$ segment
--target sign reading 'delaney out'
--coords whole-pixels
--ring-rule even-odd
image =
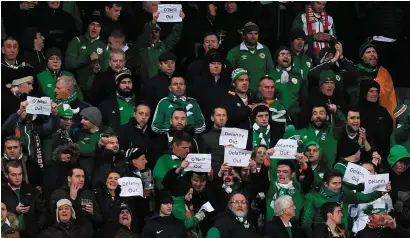
[[[118,184],[121,186],[121,190],[120,197],[122,197],[143,196],[143,188],[142,181],[140,178],[132,177],[123,177],[118,179]]]
[[[243,129],[223,127],[221,131],[220,137],[219,140],[219,145],[225,146],[226,145],[231,145],[237,148],[244,149],[246,148],[248,137],[248,131]]]
[[[185,169],[186,171],[203,172],[210,172],[211,170],[211,154],[188,154],[186,158],[186,159],[189,163],[188,167]]]
[[[387,192],[386,191],[386,186],[389,182],[389,174],[387,173],[383,174],[371,175],[368,175],[365,179],[365,183],[364,181],[365,187],[364,192],[362,192],[366,194],[375,191]]]
[[[295,158],[297,151],[298,146],[297,144],[297,140],[289,139],[280,139],[277,143],[274,148],[275,149],[275,153],[270,157],[273,159],[295,159],[296,157]]]
[[[42,97],[40,98],[28,96],[27,99],[27,103],[26,112],[30,114],[37,115],[41,114],[42,115],[47,115],[49,116],[51,112],[51,101],[49,97]]]
[[[367,176],[368,177],[370,174],[370,172],[365,168],[359,165],[349,162],[344,175],[343,180],[344,181],[349,183],[355,185],[362,183],[364,183]]]
[[[227,146],[226,148],[225,146],[224,158],[224,162],[228,164],[229,166],[238,167],[248,167],[252,152],[250,151],[239,149],[232,146]]]
[[[180,4],[160,4],[159,3],[158,8],[159,13],[158,22],[182,22],[182,18],[179,15],[182,8],[182,5]]]

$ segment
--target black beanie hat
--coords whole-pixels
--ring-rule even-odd
[[[117,87],[117,89],[122,80],[127,78],[132,79],[132,76],[130,70],[129,70],[125,68],[124,69],[119,71],[115,76],[115,80]]]
[[[360,83],[360,100],[363,101],[367,101],[366,98],[368,93],[371,88],[377,88],[380,92],[380,84],[374,80],[366,79],[368,80],[362,80]]]
[[[60,49],[56,47],[51,47],[53,48],[48,49],[46,53],[46,60],[50,60],[48,59],[53,56],[57,56],[62,60],[63,60],[62,58],[62,54]]]
[[[177,59],[176,55],[172,52],[168,51],[169,52],[165,52],[160,55],[158,59],[159,59],[159,62],[168,61],[166,60],[171,60],[176,61]]]
[[[366,50],[371,47],[372,47],[376,49],[375,45],[369,42],[368,42],[364,43],[364,44],[360,46],[359,51],[359,57],[361,58]]]
[[[218,62],[222,63],[223,61],[222,56],[218,50],[216,49],[211,49],[206,53],[206,57],[208,61],[208,63]]]
[[[161,206],[163,204],[169,204],[169,203],[173,204],[173,199],[170,193],[165,191],[160,191],[156,197],[156,206],[159,210]]]
[[[22,48],[29,49],[33,49],[34,45],[34,39],[38,38],[37,37],[37,33],[40,32],[36,27],[27,27],[23,32],[20,39],[20,43],[22,47]]]
[[[289,40],[291,42],[292,42],[296,39],[297,39],[301,38],[306,41],[306,35],[304,31],[302,29],[298,28],[293,28],[290,33]]]
[[[130,148],[127,150],[125,155],[128,161],[133,161],[131,160],[137,159],[141,156],[146,154],[147,152],[147,148],[145,146],[141,146],[138,148]]]
[[[89,25],[94,22],[99,23],[102,28],[102,17],[100,15],[94,14],[92,15],[88,18],[87,24],[88,23],[87,25]]]

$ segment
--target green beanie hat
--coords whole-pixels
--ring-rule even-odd
[[[361,58],[366,50],[371,47],[375,48],[376,49],[375,45],[369,42],[367,42],[363,44],[359,49],[359,57]]]
[[[71,108],[69,104],[60,104],[58,107],[58,115],[64,117],[69,116],[73,116],[73,115],[78,113],[79,112],[79,108],[75,109],[76,110],[71,109]]]
[[[395,145],[391,148],[390,153],[387,159],[390,166],[393,167],[395,164],[396,163],[402,159],[410,157],[410,152],[403,146],[399,145]]]
[[[394,109],[393,116],[397,121],[402,121],[406,120],[406,118],[410,116],[410,106],[404,104],[400,104]]]
[[[249,73],[244,69],[242,68],[238,68],[234,70],[234,72],[233,70],[231,75],[232,79],[232,83],[233,82],[242,75],[247,74]]]
[[[364,210],[364,213],[368,215],[381,213],[389,211],[387,209],[387,204],[383,201],[385,200],[380,199],[376,201],[375,202],[375,203],[366,207]]]
[[[320,73],[320,77],[319,84],[320,86],[327,81],[331,81],[336,82],[336,74],[331,70],[327,70],[325,71],[324,71]]]
[[[320,150],[320,145],[315,141],[310,141],[306,143],[304,147],[304,151],[306,151],[308,147],[312,145],[316,146],[317,149]]]
[[[253,31],[258,31],[259,33],[259,28],[256,24],[252,22],[247,22],[249,23],[246,23],[243,29],[243,33],[246,34]]]

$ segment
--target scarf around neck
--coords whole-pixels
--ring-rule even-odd
[[[270,145],[270,125],[269,125],[266,127],[261,127],[254,123],[253,128],[253,147],[255,147],[259,145],[265,145],[269,147]]]
[[[361,63],[357,64],[357,66],[358,68],[370,73],[377,72],[379,68],[379,66],[373,67],[375,68],[369,67],[368,66],[361,64],[363,63]]]
[[[77,91],[74,91],[68,98],[64,99],[55,99],[55,103],[59,104],[61,103],[65,104],[69,104],[77,99],[78,97]]]
[[[328,202],[336,202],[340,204],[344,203],[343,202],[343,198],[344,194],[343,191],[339,192],[334,192],[330,190],[324,186],[321,186],[319,193],[320,195],[328,200]]]
[[[235,216],[237,221],[243,226],[245,227],[243,228],[249,229],[250,225],[248,221],[247,217],[237,216]]]

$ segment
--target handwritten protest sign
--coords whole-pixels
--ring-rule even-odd
[[[214,210],[213,206],[211,205],[209,201],[207,202],[201,206],[200,211],[203,210],[207,212],[213,212]]]
[[[363,193],[367,194],[368,193],[372,193],[370,192],[377,191],[386,192],[386,186],[389,182],[389,174],[387,173],[384,174],[370,175],[369,174],[366,178],[364,184],[365,184],[365,188]]]
[[[248,135],[248,131],[243,129],[233,128],[223,127],[221,131],[220,137],[219,140],[219,145],[225,146],[226,145],[231,145],[237,148],[244,149],[246,148],[247,144]]]
[[[355,185],[366,182],[365,181],[366,177],[370,175],[370,172],[362,166],[349,162],[344,175],[343,180],[344,181],[354,185]]]
[[[26,112],[30,114],[37,115],[41,114],[42,115],[47,115],[49,116],[51,112],[51,101],[49,97],[42,97],[40,98],[28,96],[27,99],[27,103]]]
[[[179,15],[182,8],[182,5],[180,4],[160,4],[159,3],[158,8],[159,13],[158,22],[182,22],[182,18]]]
[[[211,154],[188,154],[186,158],[186,159],[189,163],[188,167],[185,169],[186,171],[205,172],[210,172],[211,170]]]
[[[298,146],[297,144],[297,140],[289,139],[280,139],[277,143],[274,148],[275,149],[275,153],[270,157],[273,159],[295,159],[295,158],[297,151]]]
[[[224,162],[228,164],[229,166],[238,167],[246,167],[249,165],[249,161],[251,157],[251,151],[248,151],[236,148],[232,146],[227,146],[226,148],[225,146],[224,158]]]
[[[140,178],[132,177],[123,177],[118,179],[118,182],[121,187],[121,190],[120,197],[122,197],[143,196],[143,188],[142,181]]]

